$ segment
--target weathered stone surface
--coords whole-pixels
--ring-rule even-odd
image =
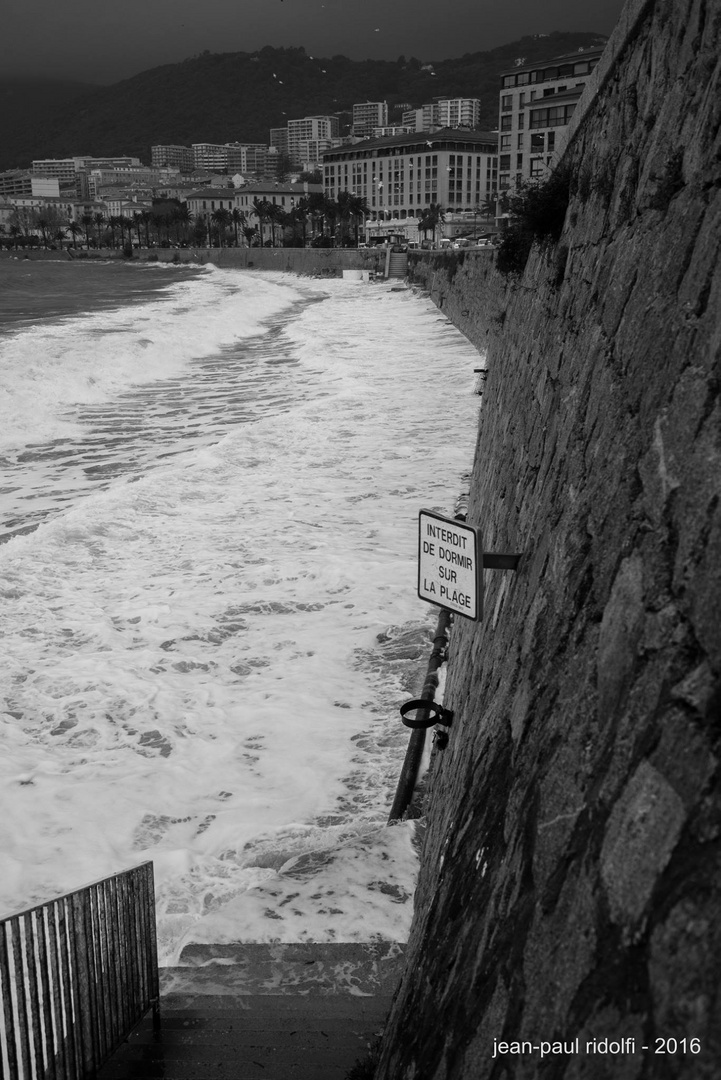
[[[642,761],[611,813],[601,853],[601,877],[608,896],[612,921],[632,928],[639,923],[658,878],[668,862],[678,839],[685,817],[683,802],[668,782],[647,761]]]
[[[632,0],[601,69],[599,93],[582,104],[565,160],[588,180],[573,193],[561,242],[569,251],[561,283],[552,257],[536,250],[519,282],[501,278],[488,251],[410,257],[412,273],[486,357],[488,363],[467,519],[483,529],[484,549],[523,551],[517,573],[485,573],[486,616],[480,625],[458,618],[452,630],[445,702],[455,712],[448,747],[434,754],[428,783],[427,826],[407,970],[393,1010],[377,1080],[482,1080],[710,1077],[718,1066],[721,901],[719,892],[721,692],[721,417],[719,356],[721,349],[721,0]],[[540,1060],[538,1055],[492,1056],[493,1041],[568,1039],[635,1038],[639,1049],[620,1058],[591,1053]],[[641,1049],[657,1036],[701,1039],[701,1052],[664,1059]]]

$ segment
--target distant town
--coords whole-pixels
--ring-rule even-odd
[[[480,99],[440,97],[418,108],[400,107],[401,124],[389,125],[389,106],[384,100],[354,103],[350,134],[340,137],[337,115],[304,116],[269,130],[268,143],[195,143],[189,146],[154,144],[149,163],[132,156],[91,157],[33,160],[31,169],[0,172],[0,242],[5,249],[40,248],[79,250],[165,246],[358,246],[399,240],[411,245],[473,244],[487,242],[503,223],[504,197],[521,184],[545,178],[562,150],[565,130],[588,79],[604,49],[594,46],[533,65],[519,61],[500,78],[497,131],[479,130]]]

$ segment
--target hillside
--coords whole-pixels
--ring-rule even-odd
[[[44,129],[50,117],[57,113],[66,114],[72,102],[92,94],[98,88],[91,84],[51,80],[39,80],[27,81],[0,79],[0,115],[2,119],[2,139],[0,143],[0,169],[10,168],[23,163],[15,150],[25,145],[35,132]],[[33,153],[32,157],[38,157],[39,153]]]
[[[347,124],[352,103],[367,100],[387,100],[390,106],[404,102],[418,106],[441,94],[480,97],[483,106],[482,127],[497,126],[499,74],[520,58],[535,62],[606,41],[595,33],[556,33],[546,36],[526,37],[487,52],[469,53],[460,58],[428,63],[399,56],[398,61],[353,61],[341,55],[328,59],[309,56],[303,48],[265,48],[255,53],[202,54],[177,64],[160,66],[108,87],[98,87],[69,100],[48,93],[46,108],[41,115],[25,113],[19,100],[14,123],[0,146],[0,168],[25,167],[36,157],[60,157],[83,154],[133,154],[148,162],[152,143],[176,143],[245,141],[268,142],[270,128],[282,126],[290,119],[316,114],[338,113]]]

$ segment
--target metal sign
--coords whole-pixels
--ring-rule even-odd
[[[420,510],[419,518],[418,594],[420,598],[473,620],[481,619],[483,606],[482,581],[483,561],[478,531],[474,528],[429,510]]]

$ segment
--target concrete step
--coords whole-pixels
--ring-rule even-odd
[[[344,1080],[351,1068],[364,1058],[381,1034],[401,972],[403,947],[394,943],[373,944],[344,943],[329,945],[231,945],[189,946],[182,954],[180,967],[161,970],[161,1023],[155,1030],[149,1014],[97,1075],[97,1080],[255,1080]]]

